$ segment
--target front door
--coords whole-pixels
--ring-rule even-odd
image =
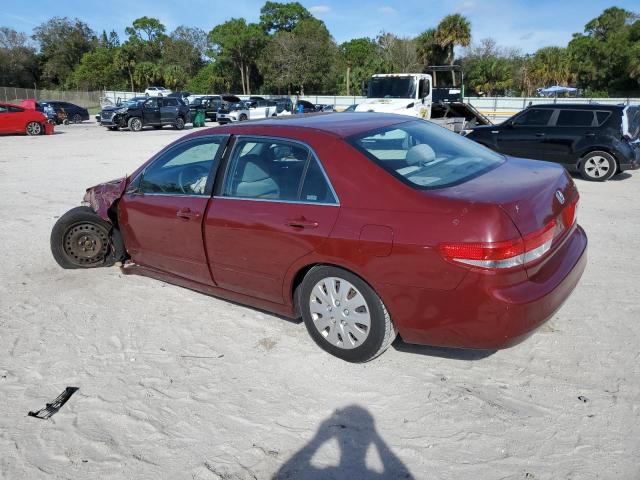
[[[202,223],[211,195],[215,172],[228,137],[220,135],[199,137],[181,142],[161,155],[143,171],[140,178],[136,178],[121,199],[119,206],[119,220],[127,249],[134,262],[205,284],[213,285],[204,250],[202,231]]]
[[[548,125],[554,112],[554,109],[529,108],[512,120],[497,127],[494,131],[498,131],[496,141],[499,152],[512,156],[544,160],[547,159],[549,145],[546,138],[548,131]]]
[[[204,227],[206,247],[214,278],[219,287],[282,304],[284,275],[295,261],[315,250],[329,235],[338,216],[338,201],[322,168],[307,146],[282,140],[242,137],[237,140],[226,170],[225,178],[207,213]]]
[[[159,100],[160,104],[161,119],[163,124],[173,124],[178,115],[178,99],[173,97],[169,97]]]
[[[143,120],[143,125],[159,125],[161,122],[161,117],[159,101],[158,97],[151,97],[144,102],[142,106]]]

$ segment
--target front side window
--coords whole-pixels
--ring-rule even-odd
[[[590,110],[560,110],[556,124],[558,126],[588,127],[593,125],[594,118],[594,112]]]
[[[167,151],[144,171],[139,191],[142,193],[155,194],[198,195],[208,195],[210,190],[209,180],[211,172],[217,161],[217,154],[226,137],[205,137],[198,139],[184,142]]]
[[[335,197],[322,170],[308,148],[299,144],[276,139],[238,139],[228,166],[223,188],[222,195],[228,197],[282,201],[295,201],[315,203],[336,203]]]
[[[0,113],[6,113],[8,111],[8,107],[6,106],[0,105]]]
[[[151,98],[147,100],[146,101],[144,105],[146,109],[147,108],[153,109],[158,107],[158,99],[156,98]]]
[[[551,118],[553,111],[552,109],[541,109],[529,109],[524,112],[516,118],[513,122],[514,125],[521,126],[546,126]]]
[[[348,138],[348,142],[388,172],[410,186],[421,189],[439,188],[455,185],[471,179],[497,167],[505,161],[504,157],[487,149],[464,137],[425,121],[417,120],[387,127]]]

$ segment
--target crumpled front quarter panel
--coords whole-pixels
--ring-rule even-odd
[[[87,189],[84,198],[84,202],[87,202],[92,209],[103,219],[110,222],[111,221],[108,215],[108,211],[115,201],[119,199],[125,191],[127,178],[125,175],[125,177],[96,185]]]

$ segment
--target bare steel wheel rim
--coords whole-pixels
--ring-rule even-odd
[[[604,177],[610,172],[611,166],[609,159],[599,155],[594,155],[586,160],[585,165],[585,171],[589,177],[596,178],[600,178]]]
[[[108,248],[108,232],[101,226],[90,223],[79,223],[69,228],[66,233],[63,240],[64,244],[64,250],[71,261],[79,265],[89,265],[97,263],[105,259]]]
[[[32,122],[27,125],[27,130],[30,135],[38,135],[41,133],[42,129],[41,125],[36,122]]]
[[[309,307],[314,326],[329,344],[345,350],[351,349],[361,346],[369,336],[371,325],[371,314],[368,304],[361,292],[351,283],[343,278],[335,277],[327,277],[316,283],[311,292],[309,300]]]

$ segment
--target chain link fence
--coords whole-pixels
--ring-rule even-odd
[[[74,91],[30,89],[11,87],[4,87],[0,86],[0,101],[17,104],[26,99],[35,99],[39,101],[64,101],[78,105],[87,108],[100,107],[100,98],[104,93],[100,91]]]

